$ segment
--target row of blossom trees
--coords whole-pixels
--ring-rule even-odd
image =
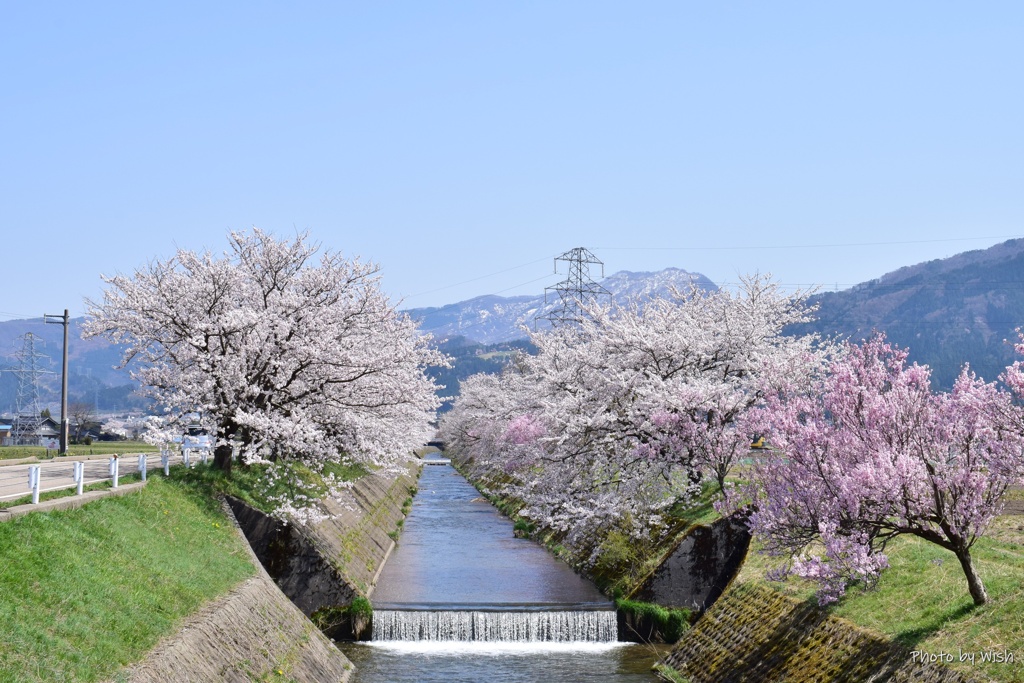
[[[619,309],[596,308],[579,325],[531,335],[538,354],[521,357],[499,377],[477,376],[463,383],[459,399],[441,424],[442,435],[457,457],[472,461],[478,475],[501,487],[501,492],[526,504],[521,514],[565,534],[564,544],[596,561],[601,536],[614,526],[639,536],[658,524],[666,507],[695,495],[703,478],[710,475],[723,486],[731,466],[749,449],[750,435],[742,419],[775,382],[797,383],[820,367],[823,352],[811,337],[791,337],[781,334],[785,325],[806,320],[809,313],[800,294],[786,295],[767,278],[747,278],[738,292],[693,290]]]
[[[969,549],[998,512],[1004,491],[1024,478],[1024,420],[1011,392],[1024,390],[1024,369],[1017,363],[1003,376],[1010,390],[976,378],[966,369],[951,392],[933,391],[927,367],[906,364],[906,353],[877,335],[859,345],[783,335],[785,325],[805,320],[810,313],[801,294],[785,295],[770,280],[752,276],[736,293],[692,291],[621,310],[597,309],[578,326],[531,335],[538,355],[519,358],[503,375],[471,377],[441,426],[442,434],[456,456],[473,465],[475,474],[525,505],[520,514],[565,533],[566,542],[597,560],[602,535],[614,526],[639,536],[658,526],[665,507],[693,495],[704,478],[714,478],[723,495],[722,509],[745,509],[752,530],[764,539],[767,551],[791,558],[785,570],[819,582],[822,604],[839,599],[850,581],[872,581],[886,565],[885,544],[897,535],[913,535],[952,551],[961,563],[974,601],[979,604],[988,599]],[[734,492],[725,481],[737,459],[746,456],[754,433],[765,435],[775,449],[745,476],[746,486]]]

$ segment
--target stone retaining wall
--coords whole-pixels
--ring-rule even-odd
[[[662,663],[678,672],[692,683],[723,683],[743,681],[802,683],[829,681],[840,683],[902,682],[933,683],[974,683],[971,678],[937,665],[916,663],[909,652],[879,635],[874,634],[842,619],[828,615],[814,605],[798,602],[767,587],[750,584],[733,584],[679,641]]]

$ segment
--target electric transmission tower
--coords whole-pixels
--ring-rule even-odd
[[[14,435],[15,443],[21,444],[33,441],[41,421],[42,405],[40,399],[40,378],[45,374],[53,374],[41,367],[40,360],[50,358],[36,350],[37,336],[30,331],[22,336],[23,343],[22,349],[17,356],[18,366],[14,372],[18,378],[18,386],[16,400],[16,413]]]
[[[555,328],[567,325],[578,325],[586,316],[586,307],[592,305],[600,296],[611,296],[609,291],[591,278],[590,265],[600,265],[602,278],[604,274],[603,263],[593,253],[583,247],[576,247],[555,258],[555,272],[557,273],[559,260],[568,263],[568,274],[565,280],[545,289],[545,304],[548,303],[548,291],[552,290],[558,294],[557,306],[539,319],[547,320]]]

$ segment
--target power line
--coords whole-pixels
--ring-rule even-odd
[[[1020,235],[976,237],[913,240],[817,244],[780,245],[776,244],[756,246],[751,245],[705,246],[663,246],[657,247],[653,246],[595,247],[596,251],[730,251],[753,250],[784,249],[847,248],[851,247],[900,245],[957,242],[1002,239],[1020,239]]]
[[[547,257],[501,270],[460,282],[454,283],[430,290],[410,295],[405,298],[413,298],[430,294],[486,279],[501,274],[516,270],[549,260],[550,257]],[[531,282],[537,281],[533,279]],[[523,285],[515,285],[517,287]],[[507,289],[501,291],[508,291]]]

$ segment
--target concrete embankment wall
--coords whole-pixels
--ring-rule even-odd
[[[398,474],[372,474],[356,480],[347,497],[325,502],[325,509],[332,517],[311,529],[310,535],[317,547],[338,570],[348,584],[365,597],[370,597],[381,568],[395,546],[395,542],[390,535],[399,530],[399,523],[406,515],[405,502],[415,489],[420,473],[420,462],[411,462]]]
[[[281,679],[302,683],[345,683],[355,670],[350,661],[300,610],[277,586],[252,552],[250,558],[259,570],[256,576],[243,582],[227,594],[205,605],[182,625],[175,634],[164,640],[140,662],[121,671],[112,679],[112,683],[165,683],[173,681],[242,683],[257,680]],[[228,517],[234,517],[228,506]]]
[[[345,656],[287,599],[264,572],[246,581],[227,595],[212,602],[190,618],[177,634],[160,645],[142,662],[123,671],[112,680],[118,683],[166,683],[173,681],[244,683],[250,681],[279,679],[307,683],[340,683],[348,680],[354,668]]]
[[[282,591],[309,617],[320,610],[348,605],[357,596],[369,597],[380,569],[395,545],[391,536],[404,516],[403,505],[415,486],[419,471],[417,463],[412,463],[398,475],[372,474],[359,478],[341,499],[321,503],[331,518],[311,528],[298,527],[280,522],[236,499],[228,501],[255,554]]]
[[[692,683],[723,683],[731,681],[750,681],[800,683],[823,681],[858,683],[874,682],[973,683],[973,679],[938,665],[915,662],[910,652],[880,636],[862,629],[847,621],[828,615],[814,605],[799,602],[765,587],[752,584],[733,584],[679,641],[662,663],[674,669]]]
[[[744,521],[738,518],[722,518],[710,524],[691,527],[655,570],[638,587],[629,598],[654,603],[667,607],[686,608],[700,613],[711,606],[725,590],[736,574],[744,561],[751,538]]]

